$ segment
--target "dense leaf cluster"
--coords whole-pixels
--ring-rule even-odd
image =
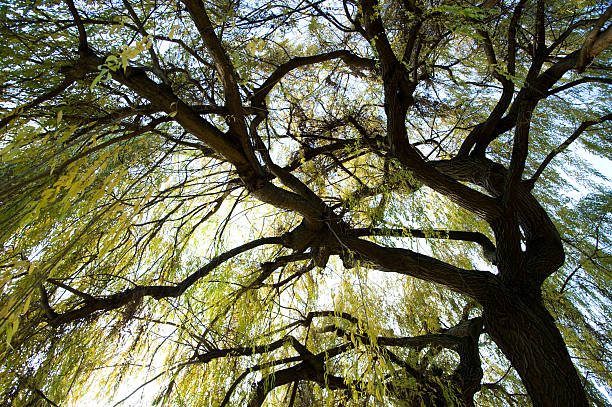
[[[348,405],[447,406],[456,405],[606,405],[612,396],[611,360],[612,196],[609,179],[597,170],[610,165],[611,7],[597,1],[344,0],[340,1],[14,0],[0,14],[0,405],[81,405],[95,400],[118,405]]]

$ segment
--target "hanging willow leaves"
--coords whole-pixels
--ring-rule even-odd
[[[257,2],[16,0],[0,10],[0,405],[232,405],[463,406],[481,405],[604,406],[611,400],[611,214],[610,163],[611,6],[597,1],[402,1]]]

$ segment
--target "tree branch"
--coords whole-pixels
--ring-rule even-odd
[[[238,146],[230,139],[176,96],[169,87],[156,83],[147,77],[146,72],[140,68],[128,67],[125,71],[121,69],[111,72],[113,79],[129,88],[152,103],[156,107],[170,115],[186,130],[212,148],[236,167],[239,172],[244,173],[252,172],[251,166]],[[98,66],[104,64],[104,60],[92,52],[80,59],[80,66],[86,67],[91,72],[98,72]]]
[[[159,60],[155,51],[152,46],[148,50],[153,66],[153,70],[156,75],[160,78],[165,85],[170,86],[170,82],[167,76],[160,66]],[[148,34],[143,24],[129,2],[129,0],[123,0],[123,4],[126,8],[130,16],[137,26],[139,32],[143,37],[147,37]]]
[[[351,237],[341,236],[341,243],[354,252],[364,260],[372,263],[382,271],[404,274],[427,281],[444,285],[453,290],[470,296],[480,301],[485,301],[494,292],[493,287],[495,286],[494,275],[485,271],[462,269],[428,256],[405,249],[384,247],[368,241]]]
[[[367,58],[360,57],[346,50],[340,50],[327,53],[304,57],[295,57],[277,67],[275,71],[268,77],[260,87],[255,90],[251,99],[252,106],[258,107],[262,105],[265,98],[276,84],[281,81],[283,77],[291,71],[298,68],[335,59],[342,59],[348,65],[357,69],[364,69],[375,70],[375,61]]]
[[[537,102],[523,103],[519,109],[513,142],[512,152],[509,169],[506,179],[502,201],[506,205],[514,201],[516,194],[516,187],[521,180],[525,165],[528,153],[530,125],[533,110]]]
[[[28,103],[13,110],[13,112],[6,115],[0,120],[0,130],[7,126],[14,118],[26,112],[32,108],[42,103],[50,100],[58,96],[74,83],[78,79],[70,75],[66,75],[66,78],[58,85],[49,91],[40,96],[36,98],[32,101]]]
[[[82,20],[78,13],[73,0],[65,0],[71,13],[78,30],[79,36],[79,51],[86,51],[88,48],[87,36],[85,28]]]
[[[612,17],[612,5],[610,5],[597,21],[592,29],[586,37],[585,41],[580,51],[580,54],[576,63],[576,68],[578,72],[583,72],[588,64],[601,52],[612,44],[612,25],[610,25],[602,32],[603,25]]]
[[[226,101],[226,106],[233,115],[236,115],[237,120],[242,120],[242,103],[238,86],[238,76],[233,65],[220,40],[215,33],[212,25],[210,21],[203,2],[198,0],[182,0],[186,7],[207,48],[212,56],[217,70],[222,80]]]
[[[63,324],[79,320],[90,316],[96,313],[114,310],[133,302],[138,301],[145,297],[152,297],[157,300],[170,297],[178,297],[196,282],[207,275],[218,266],[236,256],[244,252],[259,246],[271,244],[282,244],[282,237],[265,237],[244,244],[215,257],[204,266],[191,274],[179,283],[173,286],[137,286],[103,298],[97,298],[88,301],[85,305],[80,308],[50,317],[49,316],[54,314],[47,312],[49,323],[53,326],[59,326]],[[43,303],[44,310],[46,308]]]
[[[526,182],[529,189],[533,188],[535,183],[546,167],[557,155],[567,149],[568,146],[573,142],[586,130],[591,126],[607,121],[612,120],[612,114],[608,114],[596,120],[582,122],[580,126],[560,145],[549,153],[538,167],[533,176]]]
[[[565,84],[552,89],[547,93],[547,96],[553,95],[573,87],[585,83],[599,83],[612,84],[612,79],[603,77],[585,77],[580,79],[579,79]]]
[[[469,241],[477,243],[481,246],[486,257],[494,264],[495,254],[496,247],[487,236],[479,232],[461,231],[457,231],[440,229],[424,230],[420,229],[402,228],[395,229],[387,228],[361,228],[352,230],[352,234],[356,237],[373,236],[373,235],[382,236],[425,238],[444,239],[465,241]]]

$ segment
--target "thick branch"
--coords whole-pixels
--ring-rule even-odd
[[[228,405],[230,401],[231,396],[236,388],[250,373],[266,369],[283,364],[302,361],[302,358],[299,356],[295,356],[264,363],[256,364],[250,367],[240,374],[238,378],[232,383],[226,392],[225,396],[219,407],[224,407]]]
[[[352,344],[345,344],[319,353],[315,355],[303,348],[302,353],[304,360],[302,363],[273,373],[261,379],[256,386],[254,394],[249,402],[248,407],[258,407],[262,405],[268,393],[277,387],[302,380],[311,381],[332,390],[341,389],[348,390],[352,388],[357,389],[363,388],[359,382],[347,383],[344,378],[329,374],[325,366],[326,361],[354,347]]]
[[[235,166],[250,192],[262,201],[273,205],[279,208],[288,209],[297,212],[314,222],[322,217],[319,209],[314,207],[305,199],[294,193],[278,187],[261,177],[252,166],[253,160],[247,160],[242,152],[231,139],[197,113],[175,95],[170,88],[156,83],[147,77],[146,73],[142,69],[128,67],[125,72],[121,70],[111,72],[113,78],[122,84],[128,87],[173,117],[181,126],[213,149]],[[91,53],[80,60],[90,71],[95,72],[98,66],[105,62]]]
[[[175,95],[169,87],[158,84],[148,78],[144,70],[138,68],[128,67],[125,71],[121,69],[111,72],[113,79],[126,86],[148,100],[155,106],[173,117],[182,127],[219,153],[237,168],[239,172],[250,172],[250,166],[240,149],[217,128],[203,118]],[[98,66],[104,64],[104,60],[91,53],[80,60],[81,65],[85,66],[92,72],[97,72]]]
[[[473,406],[473,395],[480,390],[480,385],[483,375],[479,353],[478,339],[482,330],[483,319],[479,317],[460,323],[438,334],[429,334],[413,337],[397,337],[377,336],[375,345],[380,346],[420,348],[431,346],[435,346],[452,349],[460,355],[460,363],[451,377],[461,390],[461,396],[467,406]],[[334,325],[323,328],[323,332],[335,332],[339,337],[348,338],[352,335],[342,328]],[[357,337],[363,343],[368,345],[372,342],[370,337],[363,333],[353,333],[352,336]],[[389,359],[401,366],[407,364],[390,352],[385,350],[383,354],[388,353]],[[416,379],[423,379],[415,370]],[[407,366],[407,371],[413,370]]]
[[[87,36],[82,19],[79,15],[74,3],[73,0],[66,0],[69,10],[73,17],[75,23],[77,27],[79,35],[79,50],[83,51],[88,49]]]
[[[372,235],[383,236],[404,237],[425,238],[444,239],[465,241],[469,241],[477,243],[481,246],[486,257],[494,263],[495,250],[495,246],[487,236],[479,232],[463,231],[457,231],[440,229],[424,230],[420,229],[402,228],[393,229],[387,228],[362,228],[352,230],[354,237],[374,236]]]
[[[516,187],[521,180],[528,154],[529,138],[529,134],[532,114],[535,107],[535,102],[522,104],[519,109],[518,118],[518,122],[515,129],[511,159],[508,173],[504,189],[503,202],[507,204],[514,201],[516,196]]]
[[[366,261],[372,263],[381,270],[387,272],[394,272],[404,274],[427,281],[444,285],[453,290],[470,296],[480,301],[486,299],[491,294],[494,283],[494,277],[491,273],[484,271],[462,269],[428,256],[405,249],[384,247],[368,241],[351,237],[341,237],[342,244]]]
[[[524,234],[526,248],[525,253],[519,249],[518,258],[509,258],[505,260],[515,264],[521,264],[521,258],[525,258],[521,267],[523,271],[529,274],[529,278],[515,281],[519,286],[528,286],[537,287],[564,262],[564,251],[557,229],[546,212],[538,202],[530,193],[525,183],[519,183],[517,187],[517,197],[514,202],[514,210]],[[469,157],[470,158],[448,160],[431,163],[441,171],[460,181],[473,183],[484,188],[495,198],[500,198],[503,194],[507,171],[504,167],[485,158]],[[501,261],[499,249],[499,242],[505,239],[498,223],[494,222],[491,225],[496,235],[501,234],[497,239],[497,263]]]
[[[373,0],[362,0],[362,6],[368,39],[373,40],[374,46],[380,57],[381,61],[385,101],[385,111],[387,118],[387,134],[392,154],[398,158],[403,167],[413,172],[415,178],[436,191],[448,197],[459,205],[485,219],[493,219],[498,216],[499,210],[497,203],[489,197],[479,192],[457,182],[428,165],[417,150],[409,141],[405,123],[408,106],[414,103],[413,94],[416,84],[410,81],[405,67],[396,58],[386,36],[380,15],[376,10],[380,6]]]
[[[215,33],[212,25],[210,21],[203,2],[199,0],[182,0],[190,14],[191,17],[213,59],[222,81],[226,99],[226,105],[232,114],[237,115],[237,119],[242,119],[242,104],[238,86],[238,77],[233,65],[220,40]]]
[[[612,44],[612,25],[610,25],[603,31],[601,31],[604,25],[612,16],[612,5],[610,5],[597,21],[592,29],[586,37],[585,41],[580,51],[580,54],[576,63],[576,69],[580,72],[584,71],[587,65],[600,53]]]

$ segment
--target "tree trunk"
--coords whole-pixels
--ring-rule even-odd
[[[497,297],[497,302],[488,304],[484,307],[485,329],[510,361],[519,374],[534,406],[556,407],[563,406],[588,406],[585,391],[559,331],[552,317],[546,309],[539,298],[529,298],[522,294],[505,295],[505,298]]]

